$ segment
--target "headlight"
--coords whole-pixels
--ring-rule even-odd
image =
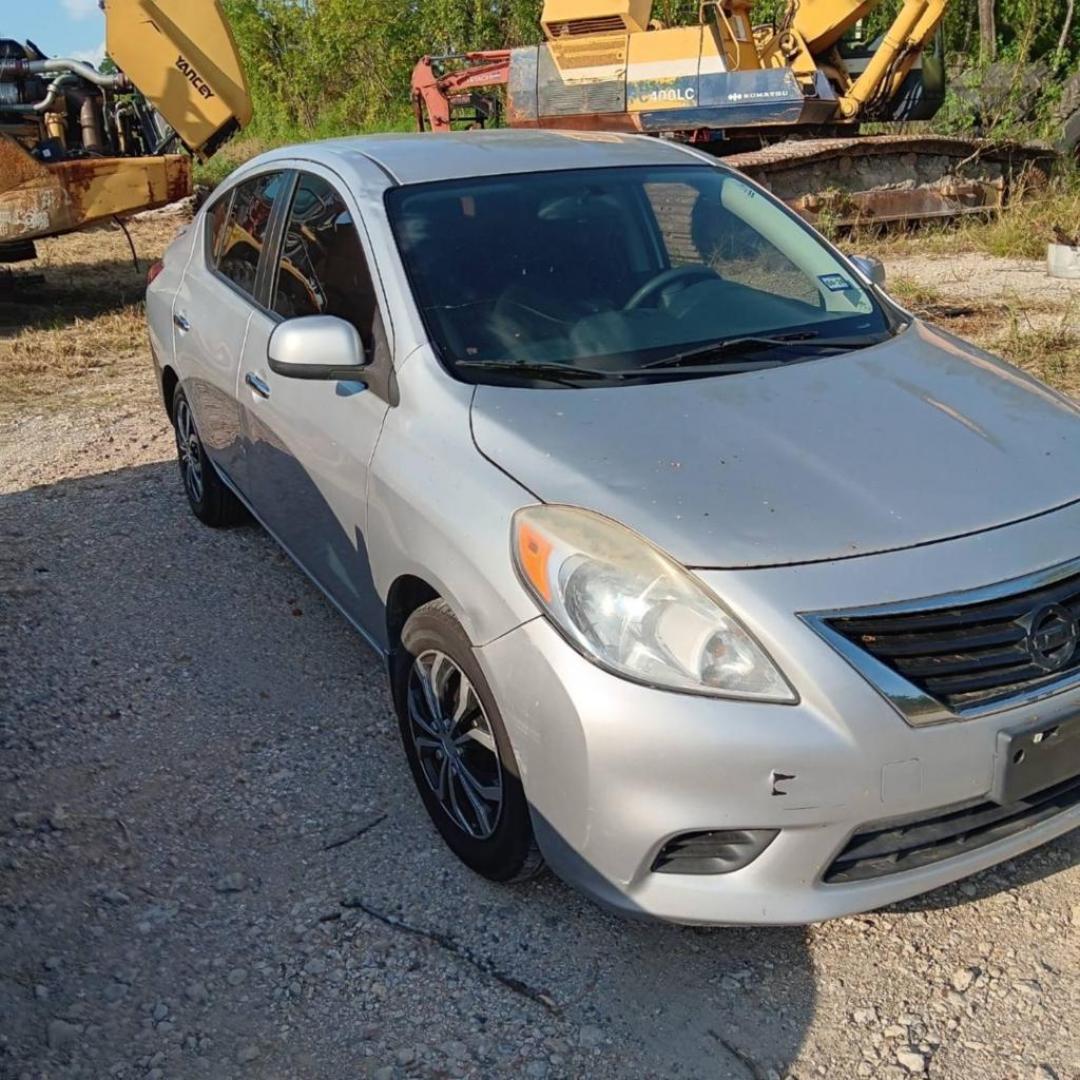
[[[547,615],[579,651],[613,673],[655,686],[690,692],[791,703],[796,695],[762,648],[712,594],[685,569],[629,529],[595,512],[565,506],[533,506],[518,511],[513,518],[513,553],[519,576]]]

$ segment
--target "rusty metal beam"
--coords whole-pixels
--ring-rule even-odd
[[[190,159],[182,155],[136,158],[90,158],[71,160],[48,165],[36,160],[12,139],[0,134],[0,244],[66,233],[100,220],[162,206],[192,194]]]

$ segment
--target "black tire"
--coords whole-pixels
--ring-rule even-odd
[[[468,636],[448,605],[440,598],[418,608],[408,619],[402,633],[402,641],[391,662],[392,691],[404,748],[418,790],[430,817],[450,849],[471,869],[491,880],[505,882],[523,880],[537,874],[544,864],[533,834],[528,807],[519,772],[497,704],[474,654]],[[474,777],[474,763],[479,763],[490,792],[495,786],[494,778],[497,774],[500,793],[498,809],[486,819],[470,814],[476,833],[491,829],[487,835],[471,834],[439,797],[432,774],[437,754],[449,760],[448,752],[418,748],[417,736],[433,744],[418,724],[417,703],[431,702],[422,694],[427,659],[442,654],[459,670],[446,676],[444,700],[452,700],[455,689],[461,690],[461,673],[470,682],[478,709],[463,713],[462,723],[470,726],[446,730],[445,738],[453,742],[453,731],[464,731],[470,738],[463,753],[476,754],[467,764],[459,757],[455,765],[442,767],[451,804],[455,793],[469,795],[462,776]],[[477,732],[486,736],[487,730],[494,739],[494,748],[479,744]],[[465,799],[458,798],[466,810],[471,809]]]
[[[248,517],[245,507],[221,479],[206,454],[188,401],[182,390],[176,389],[172,404],[172,418],[182,481],[190,507],[199,520],[212,527],[225,527],[245,521]]]

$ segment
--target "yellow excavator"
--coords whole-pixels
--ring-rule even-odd
[[[47,57],[34,43],[0,39],[0,264],[34,258],[36,239],[66,233],[97,221],[167,204],[192,193],[191,159],[205,159],[251,118],[251,102],[238,52],[218,0],[100,0],[106,19],[106,52],[118,69],[107,73],[79,60]]]
[[[541,17],[542,43],[524,48],[421,58],[413,72],[412,89],[418,127],[436,132],[491,123],[574,130],[634,131],[688,142],[720,157],[758,179],[810,220],[888,221],[982,212],[1000,206],[1021,174],[1043,176],[1055,155],[1047,148],[905,132],[867,134],[864,124],[900,124],[932,118],[944,100],[945,76],[940,26],[949,0],[905,0],[888,29],[870,40],[864,33],[866,17],[881,0],[791,0],[778,22],[755,26],[751,0],[700,0],[696,23],[669,27],[653,19],[651,0],[545,0]]]

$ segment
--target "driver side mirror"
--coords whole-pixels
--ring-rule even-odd
[[[271,334],[267,349],[267,358],[270,369],[281,376],[303,379],[344,380],[356,380],[368,363],[363,344],[355,327],[345,320],[335,316],[313,315],[289,319],[278,324]]]
[[[886,280],[886,273],[884,265],[879,259],[869,256],[854,255],[850,260],[858,271],[873,284],[883,288]]]

